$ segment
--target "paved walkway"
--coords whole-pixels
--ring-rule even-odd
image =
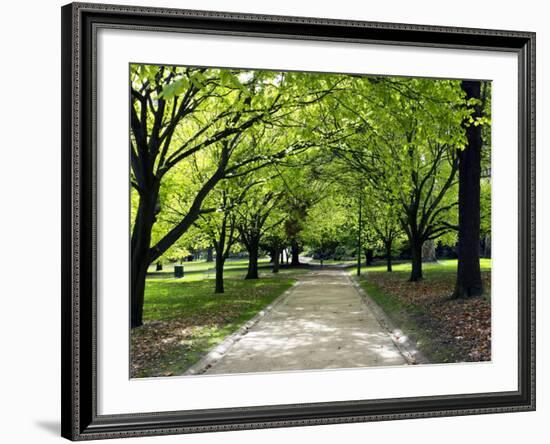
[[[406,361],[392,341],[387,331],[382,328],[372,312],[362,301],[346,271],[334,269],[321,269],[299,277],[299,282],[291,289],[290,294],[267,315],[256,324],[204,373],[209,374],[217,374],[317,369],[404,365]]]

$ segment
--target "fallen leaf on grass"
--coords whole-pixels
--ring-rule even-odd
[[[473,361],[487,361],[491,359],[491,306],[490,301],[483,297],[453,300],[448,297],[454,289],[454,275],[444,276],[440,278],[416,282],[405,281],[402,274],[396,273],[371,273],[368,280],[381,289],[384,293],[392,295],[411,310],[406,310],[407,314],[419,311],[423,314],[410,315],[420,327],[425,329],[433,340],[450,349],[456,362]],[[482,273],[482,278],[486,289],[490,291],[490,273]]]

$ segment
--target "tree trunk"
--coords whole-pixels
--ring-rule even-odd
[[[206,262],[213,262],[213,247],[208,247],[207,250],[207,255]]]
[[[278,273],[279,271],[280,266],[279,257],[279,248],[277,247],[276,246],[273,250],[273,265],[272,272],[274,273]]]
[[[412,267],[410,279],[408,279],[412,282],[416,282],[423,279],[422,264],[422,251],[423,241],[413,240],[411,243],[412,263]]]
[[[385,242],[386,255],[387,271],[388,272],[392,272],[392,241],[391,239]]]
[[[293,239],[291,242],[291,254],[292,256],[290,265],[294,267],[296,266],[300,266],[299,256],[300,250],[299,245],[297,240]]]
[[[223,277],[224,267],[225,258],[223,252],[216,249],[215,268],[215,293],[219,294],[224,293],[224,281]]]
[[[132,268],[131,279],[131,328],[140,327],[143,323],[143,315],[144,295],[147,270],[147,266],[140,264]]]
[[[368,248],[366,249],[365,250],[365,260],[366,266],[368,266],[372,265],[373,260],[373,256],[374,252],[373,249]]]
[[[246,245],[249,257],[248,267],[247,274],[244,279],[258,279],[258,260],[259,242],[259,238],[252,238]]]
[[[144,296],[146,277],[148,268],[151,263],[150,250],[151,235],[152,229],[155,219],[155,207],[156,197],[149,199],[140,199],[131,241],[131,328],[140,327],[143,323],[143,312]]]
[[[480,268],[479,254],[480,242],[480,186],[481,164],[481,149],[482,143],[481,126],[471,124],[466,129],[467,144],[466,148],[458,151],[459,167],[459,222],[458,241],[459,247],[457,277],[453,298],[463,298],[482,295],[483,291]],[[477,81],[462,81],[462,88],[466,93],[466,98],[481,99],[481,83]],[[472,118],[479,116],[479,110],[477,106]]]

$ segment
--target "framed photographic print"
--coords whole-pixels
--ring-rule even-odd
[[[74,3],[62,7],[62,436],[76,440],[521,411],[535,409],[535,34],[522,32]]]

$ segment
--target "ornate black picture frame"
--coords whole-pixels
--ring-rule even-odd
[[[526,32],[440,27],[431,26],[213,12],[77,3],[62,7],[62,436],[72,440],[78,440],[323,424],[522,411],[535,410],[535,33]],[[518,391],[443,396],[408,397],[379,400],[362,400],[284,405],[106,415],[97,415],[96,334],[96,297],[97,285],[96,262],[96,126],[95,56],[96,31],[99,27],[138,30],[207,33],[211,34],[397,45],[512,52],[517,54],[519,70],[519,138],[518,143],[519,187],[518,330]]]

